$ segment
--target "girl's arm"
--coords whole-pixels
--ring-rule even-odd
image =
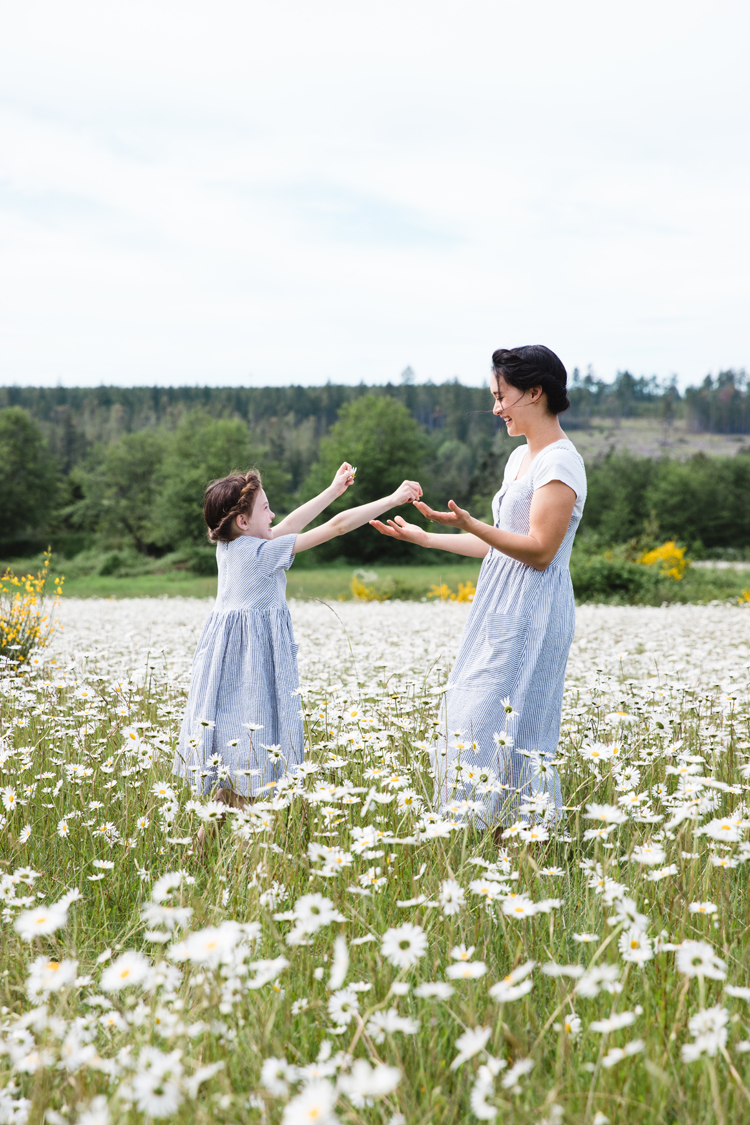
[[[491,547],[475,534],[438,534],[430,533],[415,525],[407,523],[401,516],[396,516],[395,520],[388,520],[387,525],[378,520],[370,520],[371,525],[382,534],[427,548],[441,549],[453,553],[471,557],[484,558]]]
[[[523,535],[512,533],[493,527],[473,518],[468,512],[459,508],[453,501],[449,501],[450,513],[435,512],[422,502],[415,505],[427,518],[444,525],[460,528],[481,540],[488,545],[517,560],[540,571],[545,570],[553,560],[563,541],[571,519],[577,494],[571,487],[559,480],[553,480],[534,491],[529,516],[529,535]]]
[[[310,531],[298,534],[293,549],[295,554],[321,544],[366,524],[392,507],[417,500],[423,494],[419,482],[405,481],[393,494],[379,500],[339,513],[326,523]]]
[[[316,497],[302,505],[293,511],[272,529],[273,539],[283,535],[298,533],[322,512],[334,499],[343,494],[350,485],[354,483],[354,471],[351,464],[344,462],[337,472],[331,485]]]

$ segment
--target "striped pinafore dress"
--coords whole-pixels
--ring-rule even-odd
[[[478,821],[513,818],[522,808],[522,799],[547,789],[550,813],[556,816],[562,804],[558,774],[546,766],[557,751],[566,665],[575,625],[575,606],[568,561],[586,496],[586,476],[583,461],[572,443],[565,438],[544,448],[533,460],[523,478],[515,479],[528,447],[515,448],[507,464],[502,487],[493,500],[494,526],[516,534],[528,534],[530,508],[535,489],[559,479],[576,492],[575,506],[566,535],[552,563],[542,572],[491,549],[483,561],[476,592],[447,688],[441,722],[442,739],[434,763],[441,804],[468,798],[484,806]]]
[[[296,657],[297,649],[286,599],[286,570],[292,565],[295,534],[268,540],[244,535],[217,546],[218,584],[216,604],[202,631],[193,662],[190,689],[173,769],[205,792],[226,778],[240,794],[253,794],[304,758],[304,741]]]

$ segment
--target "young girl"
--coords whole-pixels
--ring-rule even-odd
[[[449,797],[456,782],[461,790],[464,764],[475,774],[488,770],[496,795],[488,801],[487,817],[491,820],[506,801],[507,788],[529,798],[542,787],[549,792],[551,812],[561,807],[558,774],[546,765],[557,751],[565,670],[575,624],[574,599],[568,564],[586,495],[586,477],[583,460],[560,426],[558,415],[569,407],[566,370],[557,356],[543,345],[498,350],[493,354],[490,389],[495,400],[493,412],[504,420],[509,436],[526,436],[526,443],[513,450],[506,466],[503,484],[493,501],[493,527],[478,520],[450,500],[450,512],[440,514],[422,503],[415,505],[431,520],[466,533],[432,535],[398,517],[387,524],[372,522],[381,533],[424,546],[483,559],[477,589],[448,686],[444,719],[448,742],[441,780],[443,799]]]
[[[216,604],[203,629],[194,658],[190,690],[174,764],[174,773],[188,778],[208,792],[218,783],[226,781],[230,792],[251,795],[283,772],[285,767],[304,761],[304,742],[296,659],[297,650],[286,600],[286,572],[297,554],[364,525],[389,509],[418,499],[423,494],[418,482],[406,481],[389,497],[339,513],[323,525],[300,535],[301,530],[353,484],[355,470],[344,462],[328,489],[291,513],[276,528],[271,526],[274,518],[257,472],[234,473],[207,486],[203,513],[211,542],[217,543],[218,587]]]

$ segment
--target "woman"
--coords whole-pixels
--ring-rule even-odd
[[[565,669],[574,630],[574,599],[568,564],[587,491],[584,462],[561,428],[558,415],[569,408],[566,371],[558,356],[542,345],[494,351],[490,388],[495,400],[493,413],[503,419],[510,437],[524,436],[527,443],[512,450],[500,490],[493,499],[493,527],[476,519],[450,500],[450,512],[435,512],[425,502],[414,505],[431,520],[464,534],[431,534],[401,519],[370,522],[382,534],[427,547],[483,559],[478,585],[445,696],[444,726],[447,747],[438,776],[443,801],[471,790],[487,797],[487,819],[496,819],[501,807],[517,803],[516,792],[527,798],[546,789],[548,813],[554,815],[561,806],[559,779],[546,763],[555,756],[558,743]]]

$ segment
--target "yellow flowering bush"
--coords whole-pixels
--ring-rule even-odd
[[[354,600],[363,602],[384,601],[389,599],[390,595],[379,593],[374,587],[366,585],[360,573],[355,572],[350,583],[350,589]]]
[[[685,557],[685,548],[677,546],[675,540],[669,540],[657,548],[642,554],[637,561],[641,564],[647,566],[658,566],[662,574],[676,581],[681,581],[690,563],[689,559]]]
[[[28,660],[34,649],[44,647],[48,642],[55,623],[44,604],[52,553],[48,550],[45,554],[42,568],[35,574],[16,575],[8,569],[0,578],[0,656],[22,663]],[[54,579],[54,608],[58,602],[64,579],[60,577]]]
[[[476,591],[476,587],[474,583],[469,580],[465,582],[459,582],[457,592],[452,591],[446,583],[436,584],[432,585],[427,596],[430,598],[438,598],[443,601],[472,602]]]
[[[403,582],[382,580],[376,585],[367,584],[371,581],[378,581],[375,572],[356,571],[351,579],[350,588],[352,599],[361,602],[384,602],[392,599],[411,600],[419,597],[422,591],[418,586],[405,585]],[[452,590],[447,583],[432,584],[426,596],[445,602],[472,602],[476,591],[476,585],[469,580],[465,582],[459,582],[457,591]]]

